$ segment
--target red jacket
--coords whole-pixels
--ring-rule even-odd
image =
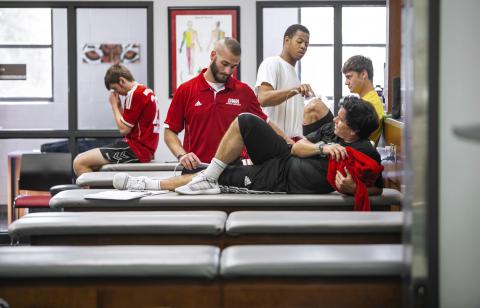
[[[336,171],[340,171],[345,176],[344,168],[346,167],[356,184],[357,188],[355,192],[355,205],[354,209],[357,211],[371,211],[370,203],[366,186],[370,187],[374,185],[374,183],[383,170],[383,166],[367,155],[350,147],[345,147],[348,155],[345,159],[341,159],[337,162],[336,160],[331,158],[328,165],[327,179],[330,185],[336,190],[338,190],[335,184]]]

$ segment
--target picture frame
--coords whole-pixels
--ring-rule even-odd
[[[232,37],[240,41],[240,28],[239,24],[240,12],[240,7],[236,6],[229,7],[224,6],[220,7],[168,7],[168,27],[170,47],[169,48],[169,96],[172,97],[179,85],[198,75],[202,69],[207,67],[210,63],[210,53],[216,41],[224,37]],[[238,67],[234,74],[235,78],[240,78],[240,72]]]

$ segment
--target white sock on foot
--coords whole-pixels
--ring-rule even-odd
[[[160,183],[160,179],[151,179],[149,178],[145,180],[146,188],[146,190],[162,190],[161,187]]]
[[[219,177],[222,173],[225,168],[226,168],[227,164],[226,164],[220,160],[215,158],[213,158],[211,162],[207,168],[203,173],[204,176],[210,179],[214,180],[218,180]]]
[[[113,180],[113,187],[120,190],[161,190],[160,185],[160,179],[151,179],[145,176],[131,176],[126,173],[121,172],[114,175]]]

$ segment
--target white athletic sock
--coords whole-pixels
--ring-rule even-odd
[[[146,190],[162,190],[161,187],[160,183],[160,179],[155,179],[147,178],[145,181],[146,186]]]
[[[222,173],[225,168],[226,168],[227,164],[226,164],[220,160],[215,158],[213,158],[211,162],[204,172],[203,171],[204,176],[205,176],[210,179],[217,180]]]

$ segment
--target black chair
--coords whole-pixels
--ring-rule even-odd
[[[46,211],[50,210],[49,203],[51,197],[50,188],[56,185],[69,184],[62,189],[67,189],[78,188],[78,186],[72,184],[73,179],[72,164],[72,158],[70,153],[33,153],[31,154],[23,154],[21,158],[20,174],[18,184],[19,190],[25,190],[46,193],[34,195],[18,195],[15,199],[12,206],[12,221],[16,220],[16,209],[21,208],[27,208],[33,211]]]

